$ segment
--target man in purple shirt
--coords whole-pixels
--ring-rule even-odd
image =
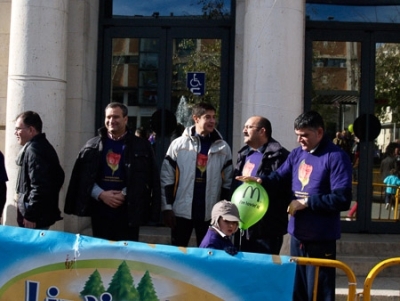
[[[340,238],[340,212],[349,209],[352,197],[352,166],[348,155],[324,135],[324,123],[321,115],[314,111],[310,111],[300,115],[294,122],[295,133],[300,146],[292,151],[278,170],[272,173],[267,177],[239,177],[239,180],[252,180],[261,183],[267,190],[285,179],[291,179],[294,198],[287,209],[290,216],[288,231],[291,236],[290,250],[291,256],[330,259],[336,259],[336,240]],[[309,266],[297,266],[293,297],[295,301],[312,300],[314,283],[314,273],[315,267]],[[319,272],[317,300],[322,300],[326,301],[335,300],[335,269],[322,267]]]

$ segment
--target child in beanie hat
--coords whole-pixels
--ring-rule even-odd
[[[226,200],[222,200],[214,205],[211,215],[211,223],[209,228],[199,247],[202,248],[210,248],[223,250],[227,251],[230,255],[235,255],[237,252],[231,240],[232,235],[237,231],[240,219],[239,212],[235,204]]]

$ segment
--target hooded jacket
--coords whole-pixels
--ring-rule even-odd
[[[188,219],[192,219],[192,205],[197,163],[197,156],[200,151],[201,145],[200,140],[195,131],[195,125],[185,129],[181,137],[179,137],[170,144],[161,168],[161,184],[162,210],[173,210],[176,216]],[[207,163],[206,198],[205,202],[206,206],[205,221],[211,220],[211,210],[215,203],[229,196],[229,193],[233,171],[231,150],[229,146],[222,138],[221,134],[215,129],[211,134],[212,143],[209,150]]]

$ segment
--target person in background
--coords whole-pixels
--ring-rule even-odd
[[[211,223],[208,230],[199,247],[202,248],[209,248],[223,250],[234,256],[237,252],[237,251],[232,242],[233,234],[238,230],[239,222],[241,221],[238,209],[235,204],[226,200],[222,200],[214,205],[211,214]]]
[[[152,131],[150,135],[149,136],[148,140],[152,146],[153,145],[154,145],[156,141],[156,132]]]
[[[385,209],[388,210],[390,205],[392,208],[394,207],[392,203],[393,202],[393,198],[396,194],[398,187],[392,187],[395,186],[400,186],[400,182],[399,173],[396,169],[391,169],[389,175],[384,179],[383,183],[387,185],[388,185],[385,192]]]
[[[187,247],[193,228],[196,232],[197,246],[201,243],[208,229],[211,218],[211,210],[215,203],[222,199],[228,199],[232,177],[232,156],[230,147],[223,139],[220,133],[215,129],[216,123],[216,109],[210,104],[202,102],[193,106],[192,115],[194,125],[185,129],[182,136],[172,141],[168,149],[161,168],[162,208],[165,225],[171,228],[171,245]]]
[[[397,171],[399,171],[400,173],[400,140],[398,139],[396,140],[395,141],[396,145],[395,150],[396,166]]]
[[[256,181],[264,186],[268,192],[282,181],[290,179],[292,184],[293,199],[288,207],[288,212],[290,216],[288,227],[288,231],[291,236],[290,247],[290,255],[297,257],[306,257],[328,259],[336,259],[336,240],[340,239],[341,234],[340,225],[340,212],[348,210],[352,199],[352,166],[349,156],[332,142],[325,134],[325,128],[323,119],[320,114],[314,111],[308,111],[297,117],[294,123],[294,130],[300,146],[292,151],[285,162],[275,171],[268,176],[252,177],[237,177],[238,180],[247,181]],[[293,301],[307,301],[313,299],[314,277],[315,267],[297,265],[293,294]],[[318,275],[317,300],[331,301],[335,299],[335,268],[321,267]]]
[[[386,148],[386,152],[385,153],[386,157],[381,161],[380,168],[381,178],[383,182],[387,176],[390,175],[391,170],[393,169],[397,169],[396,154],[396,148],[398,147],[397,143],[393,142],[390,142]]]
[[[333,138],[333,143],[338,146],[342,148],[342,146],[344,142],[344,141],[343,137],[342,132],[338,131],[337,133],[336,131],[336,135],[334,139]]]
[[[243,128],[244,142],[246,145],[238,152],[237,163],[234,172],[233,182],[231,188],[232,193],[242,182],[235,179],[238,176],[258,176],[267,175],[276,170],[287,158],[289,151],[282,147],[279,142],[272,138],[272,127],[270,122],[267,118],[260,116],[251,116],[245,123]],[[292,197],[291,193],[290,180],[286,184],[275,187],[267,192],[269,197],[269,206],[267,212],[260,221],[245,231],[242,238],[238,232],[235,237],[235,245],[242,251],[279,255],[283,242],[283,237],[287,232],[288,219],[287,208]]]
[[[99,128],[99,135],[87,141],[80,152],[73,168],[66,198],[64,213],[82,216],[91,216],[93,235],[95,237],[117,241],[122,240],[138,241],[140,226],[145,223],[148,219],[158,221],[160,213],[160,180],[154,154],[150,144],[147,140],[138,137],[127,127],[128,117],[128,109],[123,103],[113,102],[107,105],[105,109],[105,127]]]
[[[18,225],[22,227],[36,229],[47,229],[56,222],[62,219],[59,207],[59,193],[64,181],[64,172],[60,164],[58,156],[54,148],[46,138],[46,134],[42,132],[43,123],[38,113],[31,111],[26,111],[17,116],[15,124],[15,135],[19,143],[22,147],[18,155],[16,162],[19,167],[18,176],[16,186],[17,218]]]
[[[4,156],[2,152],[0,150],[0,225],[2,222],[2,218],[5,205],[6,201],[7,187],[6,182],[8,181],[8,177],[6,171],[4,161]]]
[[[142,127],[140,127],[135,130],[135,135],[138,137],[145,139],[147,139],[147,137],[146,130]]]

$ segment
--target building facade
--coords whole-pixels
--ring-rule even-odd
[[[242,126],[250,115],[262,115],[270,119],[273,126],[273,136],[289,149],[296,147],[296,139],[293,130],[293,121],[303,110],[318,109],[323,113],[330,133],[349,128],[359,116],[375,115],[382,108],[396,115],[395,96],[372,89],[378,75],[379,50],[381,45],[397,46],[399,25],[399,1],[379,2],[380,6],[370,1],[354,1],[358,5],[349,5],[353,1],[244,0],[198,1],[197,5],[183,4],[179,1],[148,0],[144,6],[129,0],[0,0],[0,116],[0,148],[5,154],[7,171],[9,176],[7,204],[3,215],[6,224],[15,225],[16,211],[13,197],[17,170],[15,159],[20,148],[14,136],[14,119],[18,113],[27,110],[35,110],[41,115],[44,123],[44,131],[56,149],[66,173],[66,181],[60,199],[61,209],[73,164],[80,148],[103,123],[105,105],[111,101],[120,101],[129,106],[129,123],[132,128],[157,129],[156,155],[160,163],[171,138],[169,112],[183,125],[188,125],[187,111],[190,104],[199,100],[211,101],[218,109],[219,129],[232,148],[234,156],[243,143]],[[343,229],[350,232],[375,232],[396,233],[400,232],[395,225],[397,209],[383,217],[380,208],[380,186],[373,185],[382,150],[388,142],[399,138],[397,118],[383,123],[378,137],[373,137],[368,128],[371,121],[367,118],[361,127],[367,138],[361,141],[361,167],[357,167],[360,177],[355,182],[355,198],[359,202],[357,218],[348,223],[343,216]],[[88,219],[65,215],[64,220],[55,225],[53,229],[90,234],[90,223]],[[390,8],[392,14],[389,20],[371,20],[371,9],[378,17],[382,8]],[[166,112],[159,118],[153,115],[156,111]],[[358,9],[352,16],[345,15],[352,9]]]

